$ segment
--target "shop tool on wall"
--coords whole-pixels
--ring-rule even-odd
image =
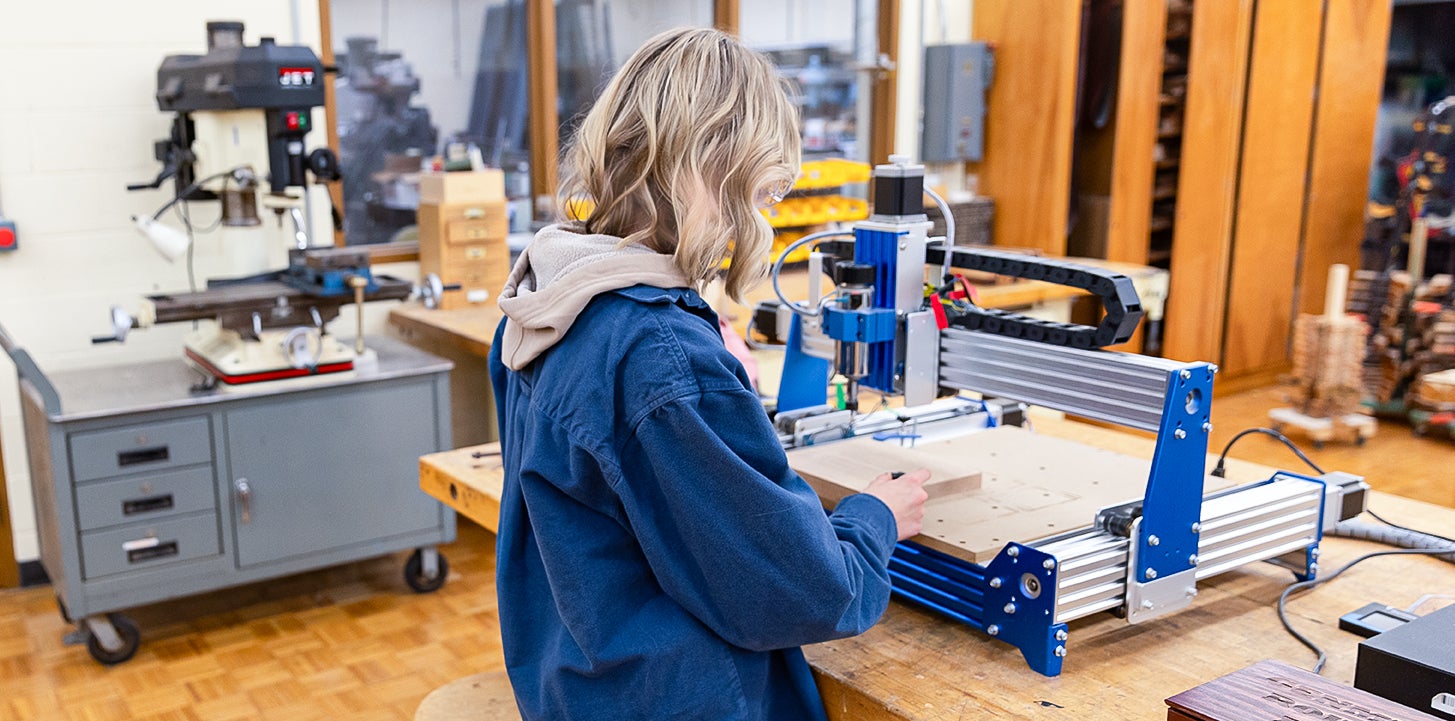
[[[794,467],[817,487],[868,483],[866,478],[814,475],[811,468],[823,453],[853,455],[867,443],[909,445],[922,458],[957,463],[982,473],[982,486],[928,501],[924,534],[897,546],[890,567],[896,595],[973,626],[1020,649],[1033,670],[1058,675],[1069,646],[1068,622],[1097,612],[1118,612],[1136,625],[1190,605],[1200,581],[1255,561],[1276,561],[1303,578],[1315,575],[1321,532],[1362,511],[1366,486],[1360,478],[1337,472],[1311,477],[1284,471],[1254,484],[1236,485],[1205,473],[1214,366],[1101,350],[1129,339],[1142,313],[1130,278],[1100,269],[1000,251],[947,246],[928,239],[922,203],[923,167],[900,160],[875,170],[875,216],[855,226],[851,238],[806,237],[800,244],[818,243],[808,265],[815,280],[828,260],[838,288],[811,307],[781,297],[793,312],[775,423]],[[1070,285],[1100,296],[1106,315],[1097,327],[1051,322],[946,300],[955,268]],[[1151,464],[1021,429],[1026,403],[1158,434]],[[857,386],[904,397],[904,409],[861,413],[856,409]],[[825,403],[830,375],[847,378],[849,390],[843,409]]]

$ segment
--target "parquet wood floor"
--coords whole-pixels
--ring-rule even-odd
[[[463,676],[503,668],[496,613],[492,534],[462,519],[458,540],[443,549],[451,565],[450,581],[434,594],[416,595],[403,584],[401,554],[141,608],[128,613],[142,627],[143,645],[133,660],[109,669],[94,662],[83,646],[62,646],[62,637],[70,628],[59,616],[49,587],[0,592],[0,719],[76,721],[319,720],[390,721],[413,718],[414,709],[430,690]]]
[[[438,593],[421,596],[408,591],[400,577],[404,554],[142,608],[129,613],[142,627],[143,646],[134,660],[110,669],[94,663],[83,647],[61,645],[68,626],[59,618],[49,587],[0,591],[0,719],[73,721],[322,720],[394,721],[411,719],[416,705],[430,690],[462,676],[502,668],[493,582],[493,535],[461,519],[459,540],[444,549],[451,566],[451,580]],[[1455,443],[1414,437],[1406,426],[1386,422],[1365,448],[1333,444],[1310,455],[1325,466],[1366,475],[1377,489],[1455,507]],[[1215,399],[1213,449],[1217,450],[1240,428],[1266,424],[1266,410],[1279,402],[1271,391],[1262,389]],[[1250,437],[1239,442],[1235,456],[1291,469],[1299,467],[1290,454],[1271,440]]]

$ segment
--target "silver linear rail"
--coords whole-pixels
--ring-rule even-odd
[[[1170,372],[1184,368],[1187,364],[1165,359],[1117,352],[1077,349],[953,328],[942,332],[940,382],[944,386],[1038,405],[1085,417],[1151,431],[1159,429]]]
[[[1204,500],[1198,550],[1199,562],[1195,576],[1199,581],[1253,562],[1270,559],[1315,544],[1324,492],[1322,484],[1281,475],[1267,483],[1231,489]],[[1061,623],[1120,606],[1125,602],[1129,539],[1095,528],[1052,539],[1037,548],[1056,557],[1059,569],[1055,621]]]

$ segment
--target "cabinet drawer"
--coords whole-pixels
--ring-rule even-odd
[[[94,531],[82,534],[82,567],[85,578],[90,579],[136,570],[167,565],[187,560],[220,554],[217,514],[213,511],[146,524],[140,524],[109,530]]]
[[[215,484],[211,466],[200,467],[85,485],[76,490],[79,527],[84,531],[124,524],[155,520],[215,508]]]
[[[212,455],[210,425],[206,416],[72,434],[70,440],[72,470],[76,481],[80,482],[126,474],[166,469],[202,463],[210,463]]]

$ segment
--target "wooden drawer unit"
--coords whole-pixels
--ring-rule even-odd
[[[206,511],[145,524],[136,524],[118,528],[84,533],[81,538],[83,577],[93,579],[148,568],[168,565],[188,560],[221,554],[217,515],[215,511]]]
[[[207,417],[196,417],[72,434],[69,439],[73,476],[77,483],[134,473],[155,471],[212,462],[212,447],[210,427]]]
[[[79,487],[76,492],[78,524],[82,532],[125,524],[156,520],[216,508],[216,486],[212,467],[208,465],[168,472],[88,484]]]

